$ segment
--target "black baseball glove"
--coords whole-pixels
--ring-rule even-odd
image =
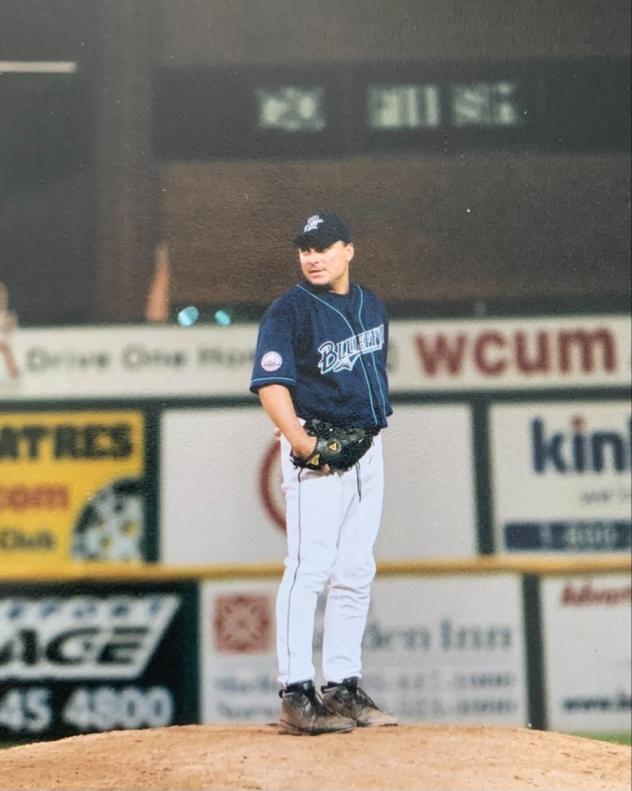
[[[295,467],[318,470],[327,464],[333,471],[345,471],[354,466],[372,445],[374,436],[379,432],[375,429],[352,427],[339,427],[322,420],[310,419],[303,425],[308,434],[317,438],[317,442],[313,453],[307,458],[298,458],[292,454],[291,459]]]

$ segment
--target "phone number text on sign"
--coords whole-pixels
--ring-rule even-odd
[[[84,686],[74,688],[60,707],[58,703],[56,691],[49,686],[15,687],[0,694],[0,733],[4,730],[13,735],[38,734],[61,726],[74,728],[78,733],[89,731],[105,731],[115,729],[131,729],[166,726],[173,723],[174,709],[173,695],[168,688],[159,686],[149,687],[129,686],[118,688],[111,686],[88,687]]]

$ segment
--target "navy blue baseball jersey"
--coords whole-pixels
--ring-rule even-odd
[[[352,282],[348,294],[342,295],[316,288],[305,281],[288,290],[271,304],[260,324],[250,389],[254,394],[263,386],[274,383],[286,386],[291,394],[297,415],[304,419],[319,418],[341,426],[385,427],[392,411],[389,401],[387,372],[388,318],[383,303],[369,290]]]

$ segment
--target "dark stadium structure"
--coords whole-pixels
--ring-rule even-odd
[[[0,274],[22,326],[142,321],[158,243],[166,243],[171,259],[171,309],[196,304],[205,319],[221,307],[236,319],[254,319],[273,296],[296,280],[291,242],[298,218],[318,209],[336,209],[359,230],[356,265],[368,287],[378,287],[394,316],[481,315],[488,313],[599,311],[625,307],[629,296],[630,7],[627,0],[517,3],[504,0],[320,0],[311,4],[294,0],[143,0],[104,2],[93,0],[0,0]]]

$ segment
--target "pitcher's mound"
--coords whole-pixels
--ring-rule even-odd
[[[435,790],[486,789],[585,789],[630,790],[630,748],[588,739],[518,728],[409,725],[380,729],[357,729],[353,733],[312,737],[279,736],[273,726],[185,726],[137,731],[117,731],[16,747],[0,752],[0,789],[13,791],[41,789],[94,791],[112,788],[127,791],[245,789],[307,791],[370,789],[385,791],[393,789]]]

